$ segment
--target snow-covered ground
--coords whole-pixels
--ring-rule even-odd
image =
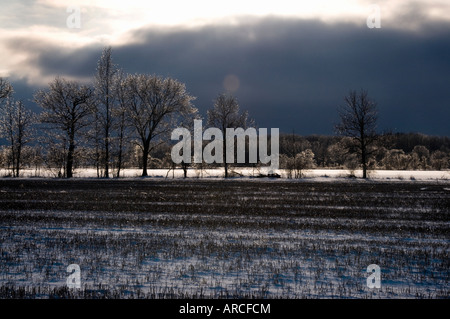
[[[118,181],[79,178],[71,181],[51,179],[0,179],[0,298],[10,298],[12,293],[25,295],[32,298],[46,298],[50,296],[133,298],[144,297],[159,298],[219,298],[223,297],[258,298],[448,298],[450,294],[448,263],[449,243],[448,203],[450,195],[447,183],[425,182],[416,185],[409,178],[395,183],[364,183],[349,178],[345,182],[332,176],[337,183],[294,182],[279,179],[274,183],[259,179],[224,182],[217,180],[125,179]],[[81,267],[81,290],[66,290],[67,268],[72,263]],[[381,268],[381,289],[367,287],[367,266],[375,264]]]
[[[367,172],[369,179],[378,180],[421,181],[450,181],[450,170],[435,171],[407,170],[372,170]],[[311,169],[302,171],[303,179],[324,180],[346,179],[353,174],[357,177],[362,177],[362,170],[351,171],[342,169]],[[188,178],[223,178],[224,174],[223,169],[208,169],[202,170],[192,169],[188,169]],[[170,170],[165,169],[149,169],[148,172],[149,177],[168,178],[183,178],[183,169]],[[56,177],[55,171],[45,169],[41,169],[37,171],[33,169],[23,169],[20,175],[25,178],[30,177],[48,177],[46,178]],[[267,174],[267,169],[261,168],[260,170],[252,168],[237,168],[230,170],[240,174],[244,177],[251,178],[263,174]],[[86,168],[84,169],[77,169],[73,172],[75,177],[84,178],[92,178],[97,177],[97,173],[96,169]],[[142,173],[142,169],[124,169],[121,173],[121,177],[128,178],[140,177]],[[0,169],[0,176],[9,176],[10,172],[4,169]],[[287,174],[285,170],[277,170],[282,178],[287,178]]]

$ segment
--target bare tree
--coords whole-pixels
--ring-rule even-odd
[[[215,99],[213,108],[207,111],[207,126],[219,128],[225,137],[227,127],[228,128],[241,128],[246,129],[247,127],[252,125],[252,120],[250,120],[247,111],[240,113],[240,108],[236,97],[226,94],[219,94],[217,98]],[[223,150],[223,160],[226,179],[228,176],[228,170],[229,166],[226,160],[226,151],[227,147],[225,138],[224,137]]]
[[[22,152],[26,144],[29,143],[33,136],[32,131],[32,126],[35,122],[35,114],[26,108],[21,100],[15,102],[12,98],[8,98],[7,102],[1,107],[0,126],[0,133],[6,138],[9,143],[10,150],[9,154],[12,167],[13,176],[18,178],[22,162]]]
[[[65,173],[67,178],[73,177],[73,173],[74,155],[79,136],[80,131],[89,125],[88,116],[92,111],[92,105],[93,89],[74,81],[69,81],[58,77],[49,85],[49,89],[45,91],[43,90],[36,92],[34,101],[44,109],[41,115],[41,122],[49,125],[51,130],[57,130],[61,132],[68,145],[66,161],[66,169]]]
[[[420,169],[424,170],[428,168],[428,166],[430,158],[430,153],[427,147],[422,145],[416,145],[414,147],[411,155],[413,159],[414,163],[414,169]]]
[[[354,143],[356,153],[358,153],[360,157],[360,162],[363,169],[363,178],[367,178],[367,170],[368,158],[372,151],[371,147],[373,146],[377,138],[376,128],[377,116],[377,112],[376,103],[369,98],[366,90],[361,90],[359,93],[353,90],[344,98],[345,104],[339,107],[338,111],[340,119],[340,123],[335,127],[337,133],[344,136],[350,137]]]
[[[12,164],[12,168],[13,176],[19,177],[22,160],[22,153],[24,146],[32,139],[32,126],[35,121],[35,115],[25,107],[22,101],[16,101],[12,98],[13,90],[14,92],[12,85],[6,80],[0,77],[0,136],[4,136],[9,143],[9,158],[8,162]],[[2,102],[6,100],[6,104]]]
[[[197,120],[202,120],[202,117],[198,114],[187,114],[190,116],[181,118],[180,125],[178,126],[188,129],[190,132],[191,136],[195,136],[195,128],[194,121]],[[194,157],[192,154],[191,159],[192,160],[188,163],[183,160],[180,164],[181,164],[181,168],[183,169],[184,178],[187,178],[188,172],[188,168],[196,166],[196,164],[202,164],[200,163],[194,163]],[[176,164],[172,162],[172,167],[173,171],[176,167]],[[191,141],[191,147],[194,147],[194,141]],[[200,131],[201,135],[203,136],[203,131]]]
[[[68,150],[67,135],[64,131],[54,130],[42,130],[41,134],[38,138],[43,148],[42,156],[43,162],[47,169],[52,172],[54,176],[60,178],[66,176],[67,148]]]
[[[11,84],[6,80],[0,77],[0,98],[1,100],[5,99],[10,96],[13,92],[13,88]]]
[[[4,106],[5,105],[4,101],[8,102],[8,98],[12,95],[13,91],[13,87],[12,86],[7,80],[0,77],[0,107]],[[4,117],[3,116],[5,110],[4,109],[0,109],[1,113],[0,112],[0,116]],[[0,128],[0,139],[4,133]]]
[[[191,102],[195,98],[188,94],[184,84],[172,78],[164,78],[152,75],[129,75],[126,80],[125,84],[128,91],[128,116],[130,125],[133,127],[138,137],[138,144],[142,152],[142,176],[148,176],[147,167],[148,161],[148,157],[152,148],[152,142],[156,141],[169,132],[174,126],[179,117],[183,114],[194,114],[198,111],[192,106]]]
[[[100,122],[99,118],[99,114],[96,109],[96,105],[93,105],[92,111],[93,123],[89,127],[88,132],[87,130],[86,136],[89,142],[93,144],[93,148],[90,153],[93,158],[95,165],[97,176],[99,179],[103,174],[101,168],[102,161],[103,155],[102,131]]]
[[[450,153],[447,153],[440,150],[436,150],[431,154],[430,159],[431,164],[432,168],[437,170],[448,169],[450,168]]]
[[[294,159],[295,178],[302,178],[304,174],[303,172],[304,170],[314,168],[315,166],[314,154],[311,149],[308,149],[296,154],[294,158]]]
[[[95,75],[95,84],[96,106],[95,111],[101,133],[101,138],[103,142],[103,156],[102,160],[104,168],[104,175],[107,179],[109,176],[111,134],[114,123],[114,111],[116,99],[115,89],[116,85],[116,75],[118,71],[117,67],[112,63],[112,51],[111,47],[108,47],[103,50],[101,57],[98,62],[97,71]]]
[[[117,151],[116,158],[116,177],[119,178],[120,174],[123,164],[124,150],[125,144],[129,134],[129,124],[127,120],[128,108],[129,105],[128,102],[130,98],[130,93],[127,86],[127,80],[122,71],[123,70],[118,70],[116,77],[115,97],[117,100],[117,106],[113,110],[113,115],[116,119],[113,125],[114,130],[118,133],[116,139],[117,143],[116,147]]]

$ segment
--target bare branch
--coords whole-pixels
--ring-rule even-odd
[[[369,156],[372,152],[369,147],[377,140],[376,126],[377,120],[377,112],[376,103],[369,99],[368,94],[366,90],[361,90],[359,93],[355,91],[350,91],[348,95],[344,98],[345,104],[337,109],[340,118],[340,122],[335,127],[336,132],[341,135],[349,137],[356,142],[355,144],[361,157],[361,163],[363,167],[363,178],[366,177],[368,154]]]

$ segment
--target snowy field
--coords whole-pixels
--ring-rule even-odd
[[[299,181],[280,179],[167,179],[163,178],[104,180],[84,178],[71,180],[34,178],[0,179],[0,298],[277,298],[450,298],[449,250],[450,182],[428,172],[410,177],[413,171],[401,176],[377,174],[378,178],[365,182],[336,175],[331,171],[314,171],[318,175]],[[66,267],[71,264],[79,264],[81,272],[81,288],[68,288]],[[376,263],[381,269],[381,288],[368,288],[366,267]]]
[[[409,181],[407,180],[429,181],[450,180],[450,170],[434,171],[406,170],[372,170],[368,172],[368,177],[373,180],[392,180]],[[317,180],[325,180],[346,179],[352,174],[357,177],[362,177],[362,170],[351,171],[342,169],[311,169],[302,171],[303,178]],[[217,169],[206,169],[204,170],[188,169],[188,178],[224,178],[224,170],[219,168]],[[183,169],[170,170],[165,169],[149,169],[148,172],[149,177],[168,178],[183,178]],[[52,178],[57,177],[57,172],[53,170],[41,169],[37,170],[31,169],[23,169],[20,175],[25,178],[34,177],[41,177]],[[268,169],[263,167],[259,169],[255,168],[237,168],[230,170],[239,174],[245,177],[251,178],[262,174],[268,174]],[[92,178],[97,177],[97,172],[95,169],[87,168],[85,169],[76,169],[74,172],[74,177],[83,178]],[[131,178],[140,177],[142,173],[142,169],[126,169],[121,172],[121,177],[126,178]],[[0,169],[0,176],[9,176],[11,171]],[[287,174],[285,170],[278,170],[277,173],[281,174],[281,178],[287,178]],[[234,176],[239,177],[239,175]]]

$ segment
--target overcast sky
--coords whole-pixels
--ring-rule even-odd
[[[395,132],[420,132],[433,135],[450,135],[450,2],[446,0],[332,1],[319,0],[311,1],[244,1],[187,1],[124,1],[0,0],[0,76],[8,78],[14,86],[17,98],[23,98],[30,107],[36,108],[31,101],[34,90],[45,87],[58,75],[83,82],[90,82],[103,47],[112,45],[114,61],[127,73],[147,73],[173,77],[185,83],[189,92],[196,97],[195,105],[204,116],[218,94],[227,91],[234,94],[260,127],[278,127],[283,132],[295,132],[301,134],[333,134],[333,125],[338,120],[336,109],[350,89],[365,88],[377,103],[379,111],[379,130],[391,130]],[[367,21],[376,24],[378,16],[381,28],[368,28]],[[80,19],[77,26],[77,9]]]

